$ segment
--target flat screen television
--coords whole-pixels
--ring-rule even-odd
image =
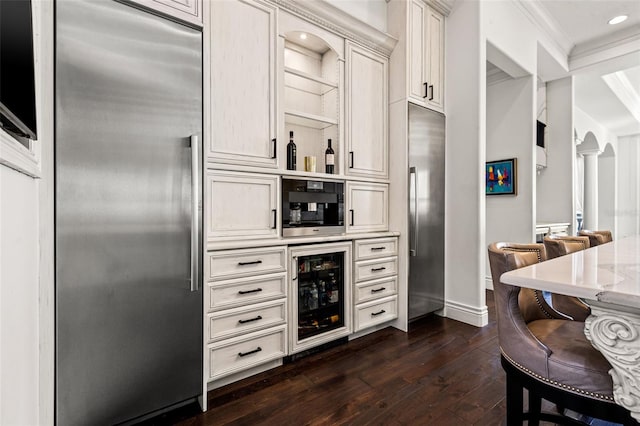
[[[36,114],[35,78],[31,0],[0,0],[0,125],[8,132],[16,136],[23,138],[37,139]]]

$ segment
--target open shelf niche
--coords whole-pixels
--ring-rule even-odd
[[[287,144],[290,130],[294,132],[294,139],[297,149],[297,170],[304,171],[304,156],[316,156],[316,173],[325,174],[325,152],[328,138],[332,140],[332,147],[335,153],[335,174],[341,173],[339,145],[340,97],[339,83],[340,77],[338,55],[326,42],[312,34],[298,31],[286,32],[284,50],[284,91],[285,141]]]

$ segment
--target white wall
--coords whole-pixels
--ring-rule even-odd
[[[573,135],[573,103],[574,93],[573,76],[547,83],[546,97],[547,101],[546,106],[547,118],[546,137],[547,167],[541,170],[537,177],[536,200],[537,222],[555,223],[566,222],[573,224],[575,220],[574,201],[574,187],[573,183],[574,169],[575,147]]]
[[[617,237],[620,238],[640,233],[640,173],[638,166],[640,163],[640,135],[621,137],[618,140],[617,158],[618,168],[617,174],[618,178],[618,184],[617,233]]]
[[[617,230],[617,185],[618,183],[616,171],[616,159],[615,152],[611,144],[607,144],[604,149],[603,153],[599,155],[598,160],[598,228],[611,231],[614,239],[618,239]]]
[[[38,391],[38,317],[38,257],[38,189],[36,180],[7,167],[0,165],[0,378],[0,425],[38,425],[37,395]]]
[[[539,46],[545,49],[546,55],[557,63],[566,65],[567,57],[558,46],[530,20],[517,2],[505,1],[457,1],[447,19],[446,34],[446,73],[447,155],[446,248],[446,292],[447,306],[460,309],[447,309],[446,314],[467,310],[469,317],[479,318],[485,303],[484,299],[487,239],[485,233],[485,213],[484,176],[486,133],[486,78],[487,44],[493,46],[492,55],[498,53],[515,65],[514,70],[529,74],[531,103],[529,121],[526,132],[530,132],[531,154],[525,156],[518,176],[528,175],[532,182],[522,194],[528,200],[530,212],[536,213],[533,153],[535,146],[533,142],[536,103],[534,96]],[[522,220],[530,228],[528,241],[532,241],[535,231],[534,220],[530,214]],[[513,72],[492,61],[513,76]],[[464,320],[462,315],[453,318]]]
[[[517,158],[517,195],[486,196],[486,243],[501,241],[528,243],[534,241],[536,192],[535,169],[535,128],[536,104],[535,100],[536,82],[532,76],[511,79],[487,87],[486,104],[486,161],[493,161],[513,158]],[[487,274],[489,266],[487,258]]]
[[[485,299],[484,282],[485,260],[487,256],[485,241],[485,207],[484,184],[485,135],[486,45],[481,37],[480,2],[456,2],[447,20],[446,29],[445,82],[446,140],[445,254],[445,316],[479,326],[485,325],[488,321]]]
[[[611,230],[615,238],[622,237],[618,229],[620,216],[618,203],[622,198],[618,185],[629,185],[623,181],[627,179],[618,177],[627,175],[625,171],[621,176],[621,170],[626,170],[625,161],[622,162],[622,169],[618,170],[617,164],[618,160],[618,137],[578,107],[574,105],[574,120],[575,132],[580,140],[584,140],[587,133],[591,132],[595,138],[600,151],[604,152],[606,147],[610,146],[607,154],[600,154],[597,161],[598,166],[597,193],[598,202],[597,209],[598,217],[597,228]],[[590,189],[584,187],[584,158],[578,157],[575,162],[577,169],[581,172],[576,175],[575,192],[582,190],[582,196],[580,201],[584,206],[584,193]],[[633,170],[629,170],[630,176],[636,176],[635,166]],[[627,193],[624,187],[621,192]],[[623,219],[624,224],[629,221]]]
[[[617,145],[617,136],[611,132],[577,106],[574,106],[574,124],[577,135],[580,140],[584,140],[586,134],[589,132],[593,133],[597,141],[601,151],[603,151],[607,143],[610,143],[615,149]]]

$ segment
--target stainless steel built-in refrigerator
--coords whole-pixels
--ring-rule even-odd
[[[445,117],[441,114],[409,103],[409,260],[409,319],[413,320],[444,307],[444,210],[445,178]]]
[[[100,0],[56,1],[55,115],[56,297],[56,424],[61,425],[113,424],[140,418],[163,409],[190,401],[202,394],[202,292],[200,288],[201,266],[201,150],[197,141],[202,132],[202,32],[115,1]]]

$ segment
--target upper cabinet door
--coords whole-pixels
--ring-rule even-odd
[[[211,66],[210,74],[211,90],[211,104],[210,113],[211,131],[209,137],[208,162],[221,163],[274,168],[278,167],[276,132],[276,90],[275,86],[276,54],[276,11],[274,7],[258,0],[226,0],[210,2],[211,14],[210,26]]]
[[[407,59],[408,73],[408,96],[418,103],[424,103],[428,96],[427,47],[427,27],[426,29],[428,11],[426,5],[420,0],[413,0],[407,5],[410,9],[409,13],[408,44],[408,50],[409,54]]]
[[[407,63],[408,71],[408,97],[413,102],[440,111],[444,110],[443,100],[444,78],[444,16],[430,8],[421,0],[411,0],[408,13],[407,49],[408,53]]]
[[[427,22],[427,42],[428,52],[427,56],[428,62],[428,84],[429,92],[426,98],[428,104],[434,108],[442,111],[444,107],[443,99],[444,79],[444,17],[440,14],[429,8],[428,7]]]
[[[128,0],[143,6],[146,8],[154,10],[168,16],[197,25],[199,27],[203,26],[202,6],[203,6],[202,0]]]
[[[360,46],[347,42],[346,47],[346,140],[347,150],[345,170],[348,175],[363,176],[382,178],[388,178],[388,59]]]

